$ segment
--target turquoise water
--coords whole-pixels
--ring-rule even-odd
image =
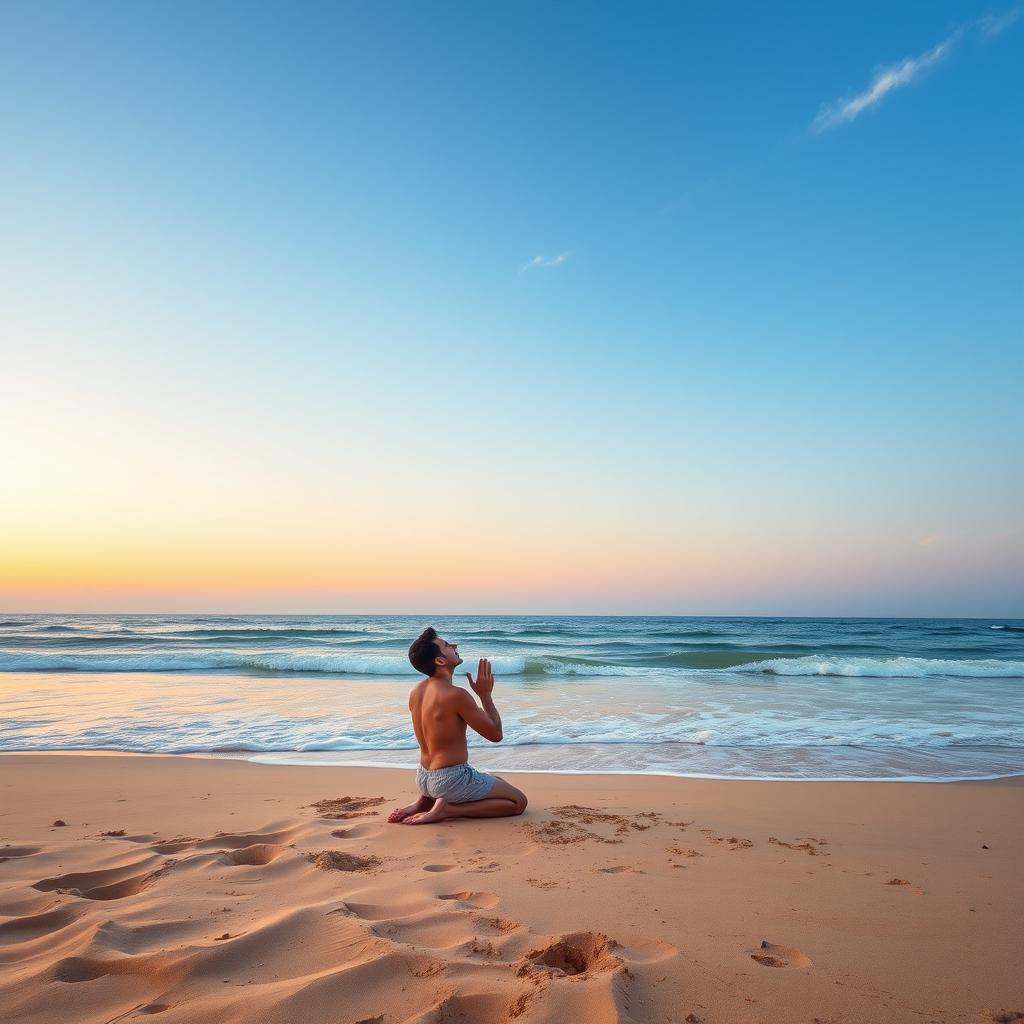
[[[985,778],[1024,772],[1024,621],[625,617],[205,616],[56,616],[0,615],[0,750],[110,749],[145,752],[244,753],[261,759],[409,765],[415,746],[405,707],[406,690],[418,677],[405,656],[409,643],[427,623],[459,646],[470,671],[479,657],[490,657],[497,678],[496,697],[505,721],[505,742],[495,749],[479,739],[472,757],[496,769],[650,771],[746,778]]]

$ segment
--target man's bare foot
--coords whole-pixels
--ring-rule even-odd
[[[398,808],[392,811],[389,815],[387,820],[391,823],[400,823],[405,821],[409,816],[427,811],[431,809],[435,802],[434,798],[421,795],[415,802],[404,807]]]
[[[413,814],[404,819],[402,823],[409,825],[419,825],[439,822],[447,818],[449,806],[444,799],[438,798],[430,809],[422,812]]]

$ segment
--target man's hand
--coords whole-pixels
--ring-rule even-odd
[[[479,698],[483,707],[478,709],[475,701],[464,691],[460,691],[466,707],[460,713],[468,725],[491,742],[500,742],[503,737],[501,718],[491,696],[494,684],[494,680],[490,664],[487,659],[480,659],[476,682],[470,673],[466,673],[470,686]]]
[[[476,694],[482,698],[490,695],[493,689],[494,684],[494,680],[490,664],[487,659],[480,659],[479,663],[477,680],[475,681],[470,673],[466,673],[470,686]]]

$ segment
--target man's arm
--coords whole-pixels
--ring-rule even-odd
[[[493,678],[489,662],[485,659],[480,659],[477,682],[467,672],[467,678],[474,692],[480,697],[482,708],[478,706],[469,693],[462,689],[457,707],[458,713],[469,726],[486,739],[496,743],[501,741],[503,737],[501,718],[492,698]]]

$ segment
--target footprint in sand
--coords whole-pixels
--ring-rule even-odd
[[[159,869],[135,874],[130,873],[150,864],[152,858],[119,868],[67,874],[44,879],[34,884],[33,888],[46,892],[58,890],[88,899],[105,901],[120,899],[137,894],[150,886],[171,864],[166,864]]]
[[[590,932],[574,932],[566,935],[543,947],[527,953],[517,972],[518,976],[529,976],[539,972],[558,977],[608,972],[623,966],[623,959],[612,952],[618,944],[602,933]]]
[[[234,866],[260,866],[267,865],[289,851],[289,847],[280,845],[262,844],[257,844],[230,851],[222,851],[217,857],[223,863]]]
[[[219,832],[209,839],[201,841],[195,844],[201,848],[207,848],[225,847],[235,849],[263,844],[276,845],[287,844],[302,830],[302,826],[292,826],[281,829],[263,832],[237,833]]]
[[[343,905],[347,912],[364,920],[373,921],[387,921],[410,917],[421,913],[431,908],[432,903],[428,898],[414,901],[399,903],[365,903],[345,901]]]
[[[9,845],[4,847],[0,848],[0,862],[14,858],[21,858],[31,856],[37,854],[41,851],[41,847],[35,846],[17,846]]]
[[[371,839],[380,836],[382,831],[378,826],[367,823],[348,827],[335,829],[330,832],[331,837],[351,840],[358,839]]]
[[[751,959],[766,967],[789,969],[797,969],[810,967],[813,963],[808,956],[798,949],[773,943],[763,940],[758,950],[749,954]]]
[[[454,901],[468,904],[479,909],[492,909],[499,901],[499,897],[493,893],[472,891],[462,891],[457,893],[437,895],[439,900]]]
[[[91,900],[106,901],[117,900],[136,895],[149,888],[156,880],[162,872],[158,870],[128,878],[110,885],[100,886],[85,890],[72,890],[72,893]]]

